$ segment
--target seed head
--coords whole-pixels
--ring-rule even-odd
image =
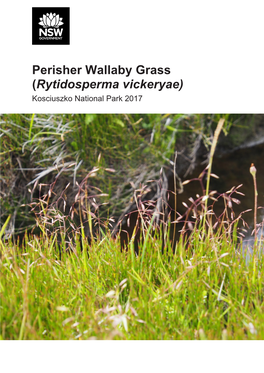
[[[257,171],[254,165],[254,163],[251,163],[251,166],[249,170],[253,177],[255,177]]]

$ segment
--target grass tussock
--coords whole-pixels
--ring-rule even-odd
[[[224,234],[212,237],[207,236],[202,242],[197,229],[189,239],[186,251],[186,242],[182,239],[178,242],[174,254],[169,243],[162,252],[160,238],[148,236],[144,244],[144,256],[142,249],[136,257],[131,242],[131,250],[121,252],[119,243],[109,235],[105,235],[101,240],[88,245],[87,241],[76,238],[75,249],[71,254],[63,251],[59,260],[58,250],[63,248],[64,242],[58,243],[53,236],[26,237],[21,247],[16,246],[10,241],[4,245],[1,241],[0,280],[1,300],[0,329],[1,339],[207,339],[264,339],[263,306],[263,286],[264,282],[263,261],[263,254],[253,253],[249,261],[237,249],[237,243],[229,240]]]

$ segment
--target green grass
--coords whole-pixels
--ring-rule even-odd
[[[263,297],[264,293],[263,251],[259,244],[254,247],[255,252],[250,256],[242,255],[237,239],[235,227],[238,220],[229,220],[227,212],[216,232],[213,228],[212,218],[203,195],[188,208],[185,223],[185,231],[190,213],[202,216],[188,238],[182,236],[173,253],[169,240],[162,249],[162,239],[152,236],[152,219],[143,223],[144,241],[139,249],[139,255],[135,255],[133,239],[126,251],[121,252],[119,238],[113,239],[106,228],[98,238],[91,235],[91,243],[86,242],[82,220],[75,226],[57,209],[48,192],[46,200],[34,200],[41,212],[34,217],[30,215],[32,207],[29,203],[28,183],[37,177],[37,172],[45,172],[56,162],[55,174],[68,163],[83,161],[75,176],[83,179],[95,167],[100,168],[94,184],[109,194],[109,199],[118,212],[133,193],[133,189],[127,180],[137,180],[142,164],[153,165],[158,168],[174,154],[174,146],[182,134],[195,137],[202,133],[204,144],[210,146],[208,134],[215,126],[219,116],[195,116],[191,119],[183,115],[89,115],[70,116],[22,115],[3,116],[0,137],[1,144],[0,160],[3,197],[1,201],[0,258],[0,337],[5,340],[30,339],[119,339],[123,340],[154,339],[264,339]],[[7,234],[16,217],[17,224],[14,232],[25,229],[24,221],[29,223],[29,215],[33,225],[38,225],[39,237],[25,236],[23,243],[16,242],[14,235]],[[88,224],[96,220],[88,204],[86,208]],[[66,243],[66,230],[72,227],[71,243]],[[227,131],[231,124],[227,115],[223,129]],[[117,172],[108,174],[107,168],[114,168]],[[206,195],[211,199],[208,180]],[[105,212],[106,227],[109,217]],[[210,181],[210,167],[207,176]],[[49,232],[49,222],[53,228]],[[119,186],[121,195],[116,192]]]
[[[175,255],[168,246],[162,254],[160,239],[149,236],[144,244],[144,255],[135,256],[133,251],[121,252],[118,241],[107,236],[89,246],[83,241],[84,250],[80,251],[80,246],[77,239],[75,253],[64,253],[59,260],[55,237],[26,238],[25,243],[19,247],[10,241],[2,245],[0,267],[0,290],[1,294],[0,331],[2,339],[109,339],[153,339],[157,340],[170,339],[264,339],[263,292],[264,288],[263,255],[253,255],[248,263],[237,250],[237,242],[229,242],[224,234],[200,240],[197,229],[190,238],[188,250],[181,240],[177,245]]]

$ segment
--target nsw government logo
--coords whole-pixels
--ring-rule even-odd
[[[70,8],[62,7],[38,7],[36,8],[32,8],[32,44],[35,45],[70,45]]]

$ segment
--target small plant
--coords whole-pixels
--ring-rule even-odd
[[[182,224],[181,234],[184,235],[188,232],[198,233],[202,242],[206,237],[212,238],[216,233],[232,239],[234,231],[236,235],[239,222],[241,222],[243,226],[247,226],[247,225],[242,216],[246,211],[242,212],[236,218],[233,208],[233,204],[240,204],[240,200],[235,195],[245,195],[239,190],[242,185],[235,187],[233,187],[228,191],[224,193],[219,193],[214,190],[204,190],[204,179],[207,174],[207,167],[198,177],[191,180],[187,180],[183,182],[183,186],[194,181],[199,181],[202,191],[201,195],[196,193],[196,200],[192,197],[189,198],[188,203],[183,202],[184,207],[186,207],[186,212],[181,215],[179,213],[176,222]],[[211,174],[211,177],[218,178],[216,174]],[[209,206],[208,201],[212,201]],[[189,238],[190,241],[193,238]],[[221,211],[221,206],[223,206]]]

